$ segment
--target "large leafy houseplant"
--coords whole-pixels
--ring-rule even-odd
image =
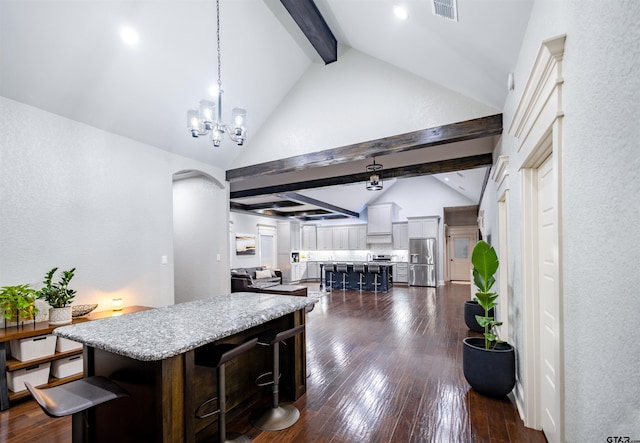
[[[35,308],[35,290],[31,288],[29,284],[21,284],[23,285],[3,286],[0,290],[0,306],[3,312],[3,316],[6,322],[15,318],[17,321],[32,320],[39,311]]]
[[[498,293],[490,291],[496,280],[494,276],[498,269],[499,265],[499,261],[495,249],[484,240],[480,240],[474,248],[471,260],[473,267],[473,276],[475,285],[480,290],[476,294],[476,300],[485,312],[483,316],[476,315],[476,319],[480,327],[484,328],[485,348],[489,349],[502,341],[498,339],[495,333],[495,327],[502,325],[502,322],[495,321],[495,318],[489,313],[497,304]]]
[[[484,330],[484,337],[468,337],[463,340],[463,370],[465,378],[474,390],[484,395],[496,397],[503,396],[509,393],[515,385],[515,350],[511,345],[497,338],[495,331],[495,327],[503,324],[495,320],[490,310],[496,307],[498,294],[490,290],[495,283],[495,277],[499,264],[497,253],[487,242],[481,240],[475,246],[472,254],[473,274],[474,282],[477,288],[476,299],[484,311],[484,315],[476,315],[476,321]]]
[[[59,268],[55,267],[45,274],[43,286],[36,294],[37,298],[43,299],[53,308],[62,308],[68,306],[75,297],[76,291],[68,287],[69,284],[75,273],[75,268],[63,272],[58,282],[53,282],[54,275]]]

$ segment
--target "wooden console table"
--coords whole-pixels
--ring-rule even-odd
[[[65,352],[57,352],[53,355],[27,361],[20,361],[13,358],[7,358],[7,349],[11,340],[26,338],[49,334],[59,326],[51,326],[47,321],[35,323],[27,323],[23,325],[5,328],[0,328],[0,410],[5,410],[9,408],[12,401],[29,396],[28,390],[15,393],[8,390],[7,379],[7,371],[11,372],[36,365],[83,353],[82,348]],[[74,318],[71,324],[76,324],[99,319],[150,309],[142,306],[131,306],[119,311],[107,311],[93,312],[85,316]],[[60,379],[50,377],[48,383],[42,387],[50,387],[66,383],[83,377],[83,373]]]

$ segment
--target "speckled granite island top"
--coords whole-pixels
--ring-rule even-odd
[[[93,347],[141,361],[156,361],[172,357],[272,320],[305,308],[318,301],[317,297],[302,297],[268,294],[239,292],[190,302],[181,303],[165,307],[61,327],[54,330],[55,335],[80,342]]]

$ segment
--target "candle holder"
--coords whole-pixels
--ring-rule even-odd
[[[116,299],[112,299],[112,310],[115,311],[122,311],[123,307],[123,299],[121,298],[114,298]]]

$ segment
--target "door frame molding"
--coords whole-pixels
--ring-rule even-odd
[[[520,351],[520,376],[515,389],[516,403],[526,426],[541,429],[540,372],[538,368],[540,357],[538,278],[538,234],[536,225],[537,203],[537,167],[552,153],[556,177],[557,229],[561,233],[562,208],[560,195],[561,179],[562,126],[564,113],[562,107],[562,87],[564,82],[562,64],[566,34],[542,42],[508,132],[517,139],[517,167],[520,178],[522,197],[522,248],[521,252],[522,280],[522,305],[523,313],[522,332],[523,340]],[[560,441],[564,440],[564,403],[563,388],[564,348],[562,322],[563,313],[562,298],[562,237],[558,235],[557,285],[559,325],[559,351],[558,372],[560,403],[558,425]]]

